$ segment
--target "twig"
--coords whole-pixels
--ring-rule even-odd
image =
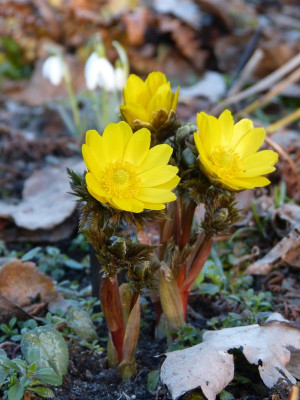
[[[298,400],[299,398],[299,387],[295,385],[293,385],[291,390],[289,394],[288,400]]]
[[[268,144],[276,150],[281,157],[287,161],[294,174],[298,185],[300,185],[300,177],[298,173],[297,168],[294,162],[286,151],[277,143],[270,138],[271,137],[266,136],[265,140],[267,144]]]
[[[256,47],[262,31],[262,27],[260,25],[255,31],[248,43],[245,50],[242,55],[236,72],[232,79],[228,94],[230,93],[238,80],[239,77],[244,68]],[[260,49],[261,53],[263,52]],[[236,90],[235,93],[237,92]]]
[[[3,348],[7,346],[18,346],[18,344],[14,342],[9,341],[5,341],[0,344],[0,348]]]
[[[270,124],[266,130],[268,134],[272,134],[279,129],[283,128],[292,123],[296,121],[300,118],[300,107],[293,112],[284,117],[285,118],[280,119],[272,124]]]
[[[245,66],[240,75],[240,76],[232,86],[228,92],[227,96],[232,96],[239,92],[244,83],[251,77],[253,73],[262,59],[264,54],[262,50],[257,48]]]
[[[298,68],[287,77],[281,81],[274,87],[270,90],[263,96],[252,103],[237,113],[237,116],[241,117],[242,116],[246,114],[250,114],[251,113],[281,93],[282,91],[293,83],[297,82],[300,78],[300,68]]]
[[[282,66],[272,73],[268,75],[268,76],[261,80],[256,84],[245,90],[233,96],[229,97],[211,110],[212,114],[217,114],[230,105],[238,102],[246,98],[255,94],[263,91],[267,89],[273,85],[277,82],[283,77],[292,71],[300,65],[300,54],[298,54]]]
[[[18,345],[13,351],[12,355],[12,359],[16,358],[17,354],[17,352],[21,349],[21,345]]]

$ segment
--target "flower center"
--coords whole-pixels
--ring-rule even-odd
[[[215,167],[215,171],[218,176],[222,178],[231,178],[235,176],[242,171],[241,161],[239,156],[232,148],[225,146],[218,146],[213,149],[211,156],[211,160]]]
[[[121,198],[125,198],[132,197],[137,194],[140,187],[140,181],[134,166],[132,164],[125,161],[117,161],[107,166],[103,172],[103,176],[101,182],[104,188],[111,196]]]

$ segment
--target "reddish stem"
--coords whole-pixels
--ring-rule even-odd
[[[123,356],[123,344],[125,332],[123,312],[121,303],[118,283],[117,276],[106,277],[108,278],[102,278],[101,282],[100,291],[100,297],[101,307],[105,317],[112,339],[114,346],[118,356],[118,363],[122,362]]]
[[[184,206],[183,204],[181,227],[182,227],[182,231],[180,239],[179,245],[181,249],[183,248],[189,243],[190,239],[191,231],[196,207],[196,203],[192,201],[190,201]]]

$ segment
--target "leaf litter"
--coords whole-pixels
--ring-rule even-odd
[[[300,327],[286,320],[279,313],[272,313],[264,325],[254,325],[224,329],[217,331],[208,331],[204,334],[202,343],[186,349],[166,353],[166,358],[161,368],[161,382],[166,385],[172,396],[172,400],[176,400],[181,396],[190,391],[200,387],[207,400],[212,400],[234,379],[234,360],[230,350],[235,349],[240,349],[250,364],[258,365],[258,371],[265,385],[271,389],[281,379],[296,385],[296,378],[300,380],[300,363],[289,365],[293,352],[300,351]]]

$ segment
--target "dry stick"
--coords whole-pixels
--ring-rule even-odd
[[[238,80],[241,74],[241,73],[245,71],[245,66],[248,62],[250,57],[251,57],[253,52],[257,46],[257,44],[261,35],[262,30],[262,26],[258,26],[248,43],[242,55],[236,72],[232,79],[229,90],[227,94],[228,97],[230,92],[232,92],[232,88],[235,87]],[[260,50],[262,54],[263,54],[262,50]],[[235,94],[237,91],[236,89]]]
[[[291,390],[289,394],[288,400],[298,400],[299,398],[299,387],[295,385],[293,385]]]
[[[248,61],[241,73],[239,78],[237,79],[235,83],[228,92],[228,96],[232,96],[239,92],[241,88],[244,84],[252,75],[255,70],[262,59],[264,54],[262,50],[260,49],[256,49],[255,51]]]
[[[256,84],[245,90],[235,95],[228,98],[221,103],[215,106],[211,111],[213,114],[217,114],[230,105],[238,102],[246,98],[255,94],[263,91],[267,89],[300,65],[300,53],[286,63],[281,67],[263,79]]]
[[[300,78],[300,68],[298,68],[287,77],[278,83],[275,87],[270,90],[263,96],[252,103],[237,113],[237,116],[240,117],[246,114],[249,114],[256,110],[282,92],[282,91],[293,83],[297,82]]]
[[[294,162],[286,151],[277,143],[270,138],[271,137],[266,136],[265,140],[267,144],[268,144],[276,150],[281,157],[287,161],[290,166],[292,170],[295,175],[296,180],[299,186],[300,184],[300,176],[299,176],[297,168]]]
[[[268,126],[267,130],[266,128],[267,133],[271,135],[276,131],[279,129],[283,128],[288,125],[296,121],[300,118],[300,108],[299,108],[294,111],[283,118]]]
[[[14,342],[9,341],[5,341],[0,344],[0,349],[4,348],[6,346],[18,346],[18,344]]]

